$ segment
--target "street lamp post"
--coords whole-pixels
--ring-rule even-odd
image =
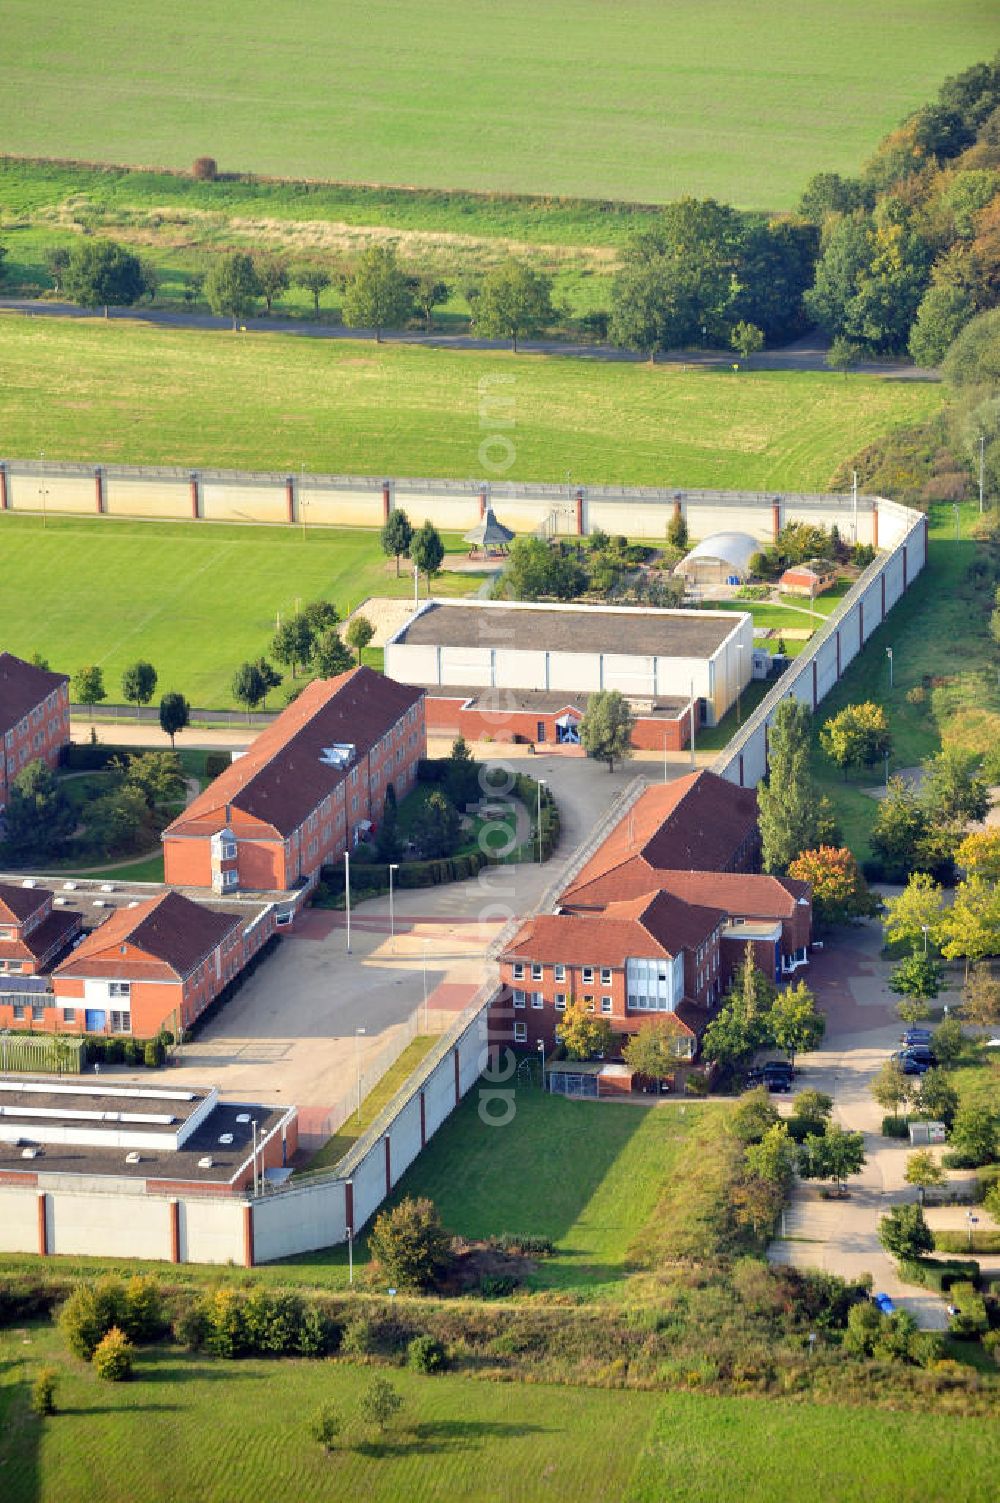
[[[536,814],[538,857],[539,864],[542,864],[542,838],[541,815],[541,798],[543,786],[546,786],[546,780],[539,778],[537,784],[537,810]]]
[[[358,1027],[355,1031],[355,1054],[356,1076],[357,1102],[357,1113],[360,1125],[361,1107],[361,1077],[360,1054],[360,1043],[361,1037],[365,1035],[366,1031],[365,1027]]]
[[[691,767],[696,768],[695,729],[695,707],[694,682],[692,678],[690,685],[690,733],[689,738]]]
[[[419,605],[419,568],[415,563],[413,566],[414,592],[414,603],[415,607]]]
[[[742,725],[741,701],[742,679],[742,661],[743,643],[736,643],[737,661],[737,671],[736,675],[737,679],[736,689],[737,705],[737,715],[738,725]]]
[[[303,541],[306,541],[306,513],[305,509],[307,504],[304,494],[304,463],[300,467],[299,491],[298,498]]]
[[[346,928],[346,954],[351,955],[351,919],[350,896],[350,854],[348,849],[344,853],[345,875]]]
[[[889,753],[887,749],[884,753],[884,763],[885,785],[887,790],[889,783]]]
[[[923,934],[923,954],[926,959],[928,953],[928,937],[929,925],[921,925],[921,929]]]
[[[981,434],[978,440],[979,454],[979,471],[978,478],[979,500],[979,511],[982,515],[984,508],[984,452],[985,438]]]
[[[256,1199],[257,1191],[257,1144],[258,1126],[255,1119],[252,1123],[253,1145],[253,1195]]]
[[[398,863],[391,863],[388,865],[389,881],[389,905],[390,927],[390,943],[391,953],[395,953],[394,903],[393,873],[398,870]]]
[[[541,1070],[541,1087],[544,1093],[546,1087],[545,1066],[545,1047],[543,1039],[539,1039],[536,1046],[539,1053]]]
[[[894,659],[892,647],[887,647],[886,652],[889,669],[889,687],[891,692],[894,686]]]

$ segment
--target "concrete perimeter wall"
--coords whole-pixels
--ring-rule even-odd
[[[403,508],[416,527],[429,518],[441,530],[465,532],[474,525],[487,501],[494,505],[502,521],[517,531],[575,535],[601,529],[634,537],[662,538],[674,512],[683,514],[693,539],[726,530],[746,531],[764,544],[789,520],[806,520],[829,527],[836,522],[844,539],[886,547],[897,541],[897,518],[886,504],[873,497],[830,494],[563,486],[543,484],[259,473],[93,465],[10,459],[0,461],[0,511],[283,525],[381,527],[391,508]]]
[[[767,728],[779,704],[792,695],[815,711],[927,562],[927,520],[924,515],[883,499],[879,503],[880,520],[895,542],[868,567],[852,588],[834,615],[813,638],[803,653],[797,657],[714,763],[714,771],[743,786],[755,786],[767,771]]]

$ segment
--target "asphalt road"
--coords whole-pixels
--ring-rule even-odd
[[[827,371],[825,360],[827,342],[817,335],[809,335],[784,347],[755,355],[750,363],[739,361],[732,350],[668,352],[658,357],[658,363],[724,369],[739,363],[752,370]],[[140,322],[156,326],[233,332],[230,319],[192,310],[139,307],[109,309],[111,320]],[[375,340],[375,332],[329,324],[262,316],[250,319],[238,332],[247,336],[268,333],[337,340]],[[428,333],[409,330],[381,331],[381,342],[467,351],[507,351],[510,347],[507,341],[485,339],[472,334]],[[561,355],[601,362],[642,364],[646,357],[607,345],[525,339],[519,343],[519,353]],[[65,319],[95,318],[101,314],[65,302],[0,297],[0,310],[25,316]],[[937,371],[917,368],[904,361],[861,361],[855,369],[860,373],[902,380],[937,381]]]

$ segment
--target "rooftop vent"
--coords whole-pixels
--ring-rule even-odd
[[[251,1120],[251,1117],[249,1113],[239,1113],[236,1117],[237,1124],[249,1124]]]
[[[214,1165],[214,1160],[210,1155],[206,1155],[198,1160],[197,1167],[204,1169],[211,1169]]]
[[[38,1146],[29,1146],[22,1148],[21,1153],[22,1159],[31,1160],[35,1159],[40,1154],[41,1150]]]
[[[140,900],[131,900],[127,905],[128,909],[133,909],[140,906]]]
[[[356,748],[353,743],[338,743],[321,749],[319,760],[324,765],[339,769],[348,766],[355,757]]]
[[[65,906],[67,901],[64,897],[55,897],[53,900],[53,906]]]
[[[109,906],[106,900],[101,898],[93,900],[92,906],[96,908],[102,909]]]
[[[100,886],[100,891],[107,893],[111,893],[115,891],[115,885],[112,883],[102,883]]]
[[[36,879],[32,878],[27,878],[22,881],[21,888],[32,889],[36,888],[37,884]]]
[[[139,1152],[135,1151],[130,1151],[125,1158],[125,1163],[128,1165],[135,1165],[141,1162],[141,1157]]]
[[[77,882],[73,881],[68,881],[63,884],[63,891],[76,891],[78,886]]]
[[[226,1146],[231,1146],[234,1140],[234,1136],[231,1132],[227,1132],[220,1135],[219,1139],[219,1143]]]

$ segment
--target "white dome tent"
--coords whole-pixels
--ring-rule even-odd
[[[741,584],[748,579],[750,558],[763,547],[758,541],[748,534],[740,532],[720,532],[711,535],[699,543],[675,566],[674,573],[685,578],[690,585]]]

